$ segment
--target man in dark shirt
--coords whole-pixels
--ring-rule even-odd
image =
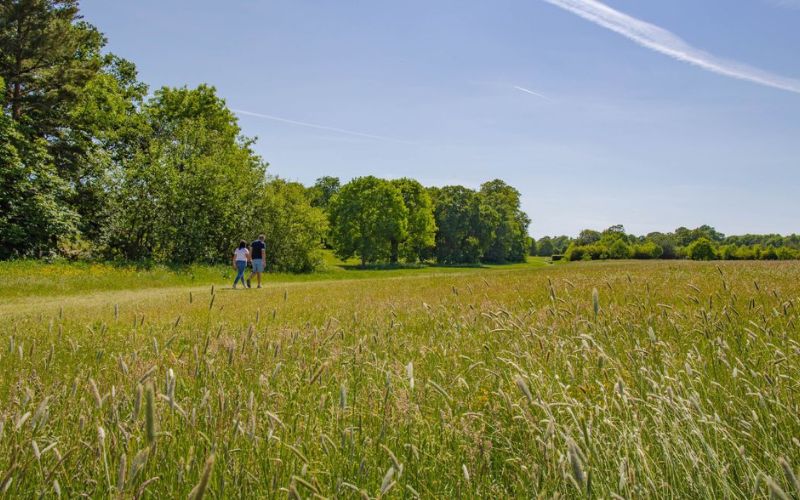
[[[247,280],[247,287],[251,288],[251,279],[254,273],[257,277],[257,288],[261,288],[261,276],[265,269],[265,235],[261,234],[256,241],[251,243],[250,253],[252,262],[252,270]]]

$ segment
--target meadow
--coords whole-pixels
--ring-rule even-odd
[[[222,497],[365,498],[535,497],[662,498],[798,498],[800,494],[800,262],[594,262],[551,265],[538,262],[507,267],[352,270],[343,266],[303,277],[271,276],[262,290],[231,290],[226,269],[205,269],[186,274],[169,271],[79,270],[68,276],[46,267],[26,273],[11,266],[0,269],[0,444],[0,496],[23,497],[78,496],[128,498]]]

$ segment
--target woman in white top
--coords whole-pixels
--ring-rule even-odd
[[[248,261],[250,260],[250,254],[247,248],[246,240],[241,240],[237,249],[234,249],[232,261],[234,269],[238,272],[233,284],[233,288],[237,289],[237,284],[240,280],[244,288],[245,282],[244,273],[246,269]]]

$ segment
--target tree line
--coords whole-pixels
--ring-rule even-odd
[[[644,236],[638,236],[626,233],[622,225],[614,225],[602,231],[584,229],[575,239],[565,236],[551,237],[547,236],[531,241],[530,254],[569,260],[644,259],[743,260],[787,260],[800,259],[800,235],[795,234],[784,236],[777,234],[751,234],[727,236],[707,224],[694,229],[681,227],[669,233],[652,232]]]
[[[387,180],[368,176],[354,179],[341,187],[336,177],[322,177],[309,190],[312,204],[321,208],[328,214],[329,228],[326,242],[342,260],[357,256],[362,264],[434,261],[441,264],[472,264],[482,262],[501,263],[525,261],[529,248],[528,228],[530,220],[520,207],[520,192],[498,178],[485,183],[477,191],[461,186],[425,187],[415,180],[406,178]]]
[[[233,244],[241,238],[263,233],[267,234],[267,264],[274,270],[301,272],[313,270],[321,263],[320,247],[329,246],[342,258],[358,257],[362,263],[438,261],[444,263],[504,262],[525,260],[528,218],[519,208],[519,192],[499,180],[484,184],[478,192],[459,186],[429,189],[410,179],[386,180],[369,177],[355,179],[341,187],[338,179],[325,176],[310,188],[267,175],[268,164],[253,151],[254,140],[243,135],[235,116],[211,86],[151,89],[138,79],[134,63],[104,51],[107,40],[99,30],[82,19],[77,0],[1,0],[0,5],[0,227],[0,259],[60,256],[79,259],[95,258],[176,263],[225,261]]]

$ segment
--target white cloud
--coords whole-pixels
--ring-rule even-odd
[[[795,93],[800,93],[800,80],[785,77],[740,63],[716,57],[692,46],[670,31],[630,16],[614,9],[596,0],[543,0],[549,3],[573,13],[585,19],[619,34],[642,46],[715,73]],[[777,0],[789,4],[800,4],[800,0]]]
[[[784,7],[794,9],[800,9],[800,0],[766,0],[772,4],[780,7]]]

